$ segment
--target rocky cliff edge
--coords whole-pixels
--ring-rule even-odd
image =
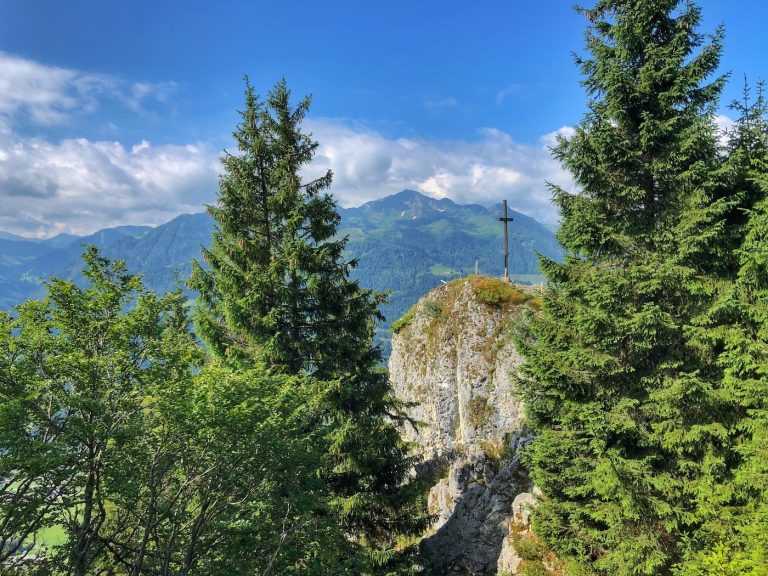
[[[394,335],[389,366],[390,378],[396,395],[404,404],[411,422],[403,425],[402,433],[423,460],[420,473],[432,473],[441,479],[430,489],[429,507],[436,520],[420,544],[433,574],[458,575],[524,574],[536,565],[549,574],[553,560],[530,532],[528,520],[531,507],[535,504],[534,491],[518,455],[527,440],[522,405],[515,383],[521,360],[514,344],[513,332],[527,314],[537,310],[540,304],[537,288],[512,285],[494,278],[472,276],[442,285],[427,294],[393,326]]]

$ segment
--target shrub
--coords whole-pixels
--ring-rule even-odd
[[[437,318],[441,316],[443,312],[443,309],[440,303],[432,300],[428,300],[424,303],[423,308],[425,314],[431,318]]]
[[[513,285],[505,281],[495,278],[476,276],[478,277],[472,277],[470,281],[479,300],[486,305],[500,307],[506,305],[515,305],[522,304],[530,300],[532,296]]]
[[[528,306],[537,311],[541,310],[542,305],[543,301],[541,296],[534,296],[527,302]]]
[[[547,548],[543,542],[534,536],[526,534],[513,536],[513,543],[515,550],[521,559],[531,562],[541,560],[547,552]]]
[[[392,323],[390,330],[395,334],[399,333],[403,329],[410,325],[415,317],[416,306],[413,306],[400,318]]]
[[[537,560],[538,561],[525,561],[522,563],[520,572],[521,576],[550,576],[550,573],[547,569],[542,562]]]

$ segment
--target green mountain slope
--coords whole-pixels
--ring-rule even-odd
[[[382,341],[386,340],[386,325],[397,318],[421,296],[441,282],[473,272],[477,261],[481,274],[500,275],[503,267],[502,226],[496,219],[500,210],[474,205],[460,205],[448,199],[434,199],[414,191],[406,190],[359,207],[340,210],[342,221],[340,232],[349,236],[348,254],[359,261],[353,275],[365,286],[390,293],[390,301],[383,309],[387,322],[381,329]],[[79,280],[81,265],[80,255],[84,244],[96,244],[107,257],[125,260],[130,270],[142,273],[149,287],[160,292],[182,285],[189,272],[191,259],[199,257],[201,246],[208,244],[213,224],[205,213],[180,216],[158,227],[128,226],[106,229],[82,238],[66,236],[43,240],[29,240],[18,237],[0,236],[0,308],[10,308],[27,298],[41,296],[43,280],[51,276]],[[514,220],[510,225],[510,271],[521,281],[538,281],[538,253],[559,259],[561,251],[551,231],[533,219],[513,211]]]
[[[500,276],[503,272],[503,227],[497,219],[501,208],[490,209],[477,205],[459,205],[448,199],[434,199],[414,191],[406,190],[397,194],[354,208],[341,211],[342,231],[350,237],[349,252],[360,261],[354,274],[364,286],[390,292],[390,301],[383,310],[388,322],[395,320],[424,294],[442,282],[474,272],[476,260],[480,273]],[[520,281],[536,282],[540,279],[537,252],[556,259],[561,256],[561,250],[551,231],[530,217],[512,211],[513,221],[510,225],[510,271]]]

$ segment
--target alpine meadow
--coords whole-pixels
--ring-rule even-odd
[[[25,2],[10,0],[0,13],[0,157],[0,576],[768,576],[768,109],[765,8],[759,0],[737,5],[708,0],[596,0],[574,9],[526,0],[520,3],[367,6],[331,1],[321,6],[259,2],[112,5],[89,0],[67,7],[43,0],[41,20]]]

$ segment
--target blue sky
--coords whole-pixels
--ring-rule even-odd
[[[98,227],[126,223],[159,223],[180,212],[198,210],[215,196],[216,156],[228,142],[242,96],[242,76],[247,73],[261,92],[283,75],[297,94],[313,93],[314,103],[309,126],[323,145],[316,170],[332,167],[337,174],[336,196],[343,205],[356,204],[409,186],[462,201],[492,202],[507,196],[513,206],[551,224],[556,220],[543,181],[549,179],[568,186],[569,179],[548,156],[545,148],[554,133],[577,123],[584,108],[584,95],[570,53],[582,50],[584,24],[567,0],[452,2],[330,2],[158,1],[105,2],[101,1],[3,0],[0,7],[0,196],[9,208],[0,214],[0,228],[31,235],[49,235],[61,231],[88,232]],[[768,3],[756,0],[702,2],[705,32],[725,23],[727,35],[722,69],[734,74],[723,102],[737,96],[743,76],[768,79],[768,41],[763,29],[768,17]]]

